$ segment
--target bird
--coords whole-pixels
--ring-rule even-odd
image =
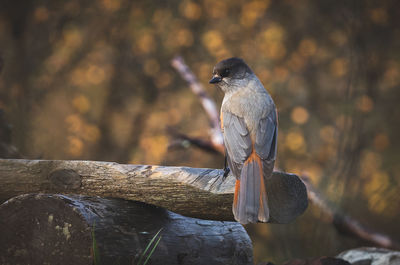
[[[234,57],[218,62],[213,69],[212,77],[209,83],[214,84],[224,92],[224,96],[221,107],[220,117],[225,149],[225,158],[232,173],[236,178],[235,189],[232,209],[235,220],[242,224],[265,222],[288,223],[307,208],[307,196],[304,185],[295,175],[287,177],[277,174],[272,174],[277,154],[278,132],[278,116],[274,101],[261,82],[244,60],[240,58]],[[228,173],[226,166],[224,173]]]

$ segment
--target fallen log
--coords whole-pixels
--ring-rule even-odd
[[[138,202],[116,199],[109,199],[71,195],[28,194],[13,198],[0,205],[0,264],[77,264],[93,264],[95,257],[98,264],[137,264],[138,259],[155,234],[161,229],[159,242],[150,258],[150,264],[252,264],[252,247],[250,239],[242,226],[238,223],[201,220],[182,216],[158,207]],[[97,248],[92,247],[97,244]]]
[[[180,214],[191,217],[213,220],[228,221],[233,220],[232,205],[235,181],[234,177],[230,175],[224,180],[222,170],[181,167],[171,167],[136,165],[127,165],[110,162],[50,160],[34,160],[0,159],[0,202],[21,194],[32,193],[77,194],[92,196],[119,198],[139,201],[159,206]],[[280,172],[274,172],[272,177],[279,188],[285,196],[276,195],[274,190],[269,191],[270,187],[266,187],[269,193],[271,206],[271,222],[288,223],[307,209],[307,194],[305,186],[296,175]]]

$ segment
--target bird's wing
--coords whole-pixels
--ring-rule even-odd
[[[276,109],[272,109],[266,117],[261,119],[256,132],[255,149],[257,153],[263,160],[267,160],[271,161],[276,159],[277,147],[277,137],[278,131],[277,122],[277,118]]]
[[[250,155],[252,150],[252,143],[249,132],[243,118],[241,118],[225,110],[222,114],[223,120],[222,125],[224,133],[224,142],[227,153],[228,162],[229,166],[233,173],[236,178],[239,178],[241,170],[243,164]]]
[[[273,108],[266,117],[261,119],[258,125],[256,133],[255,148],[256,153],[260,156],[263,166],[264,178],[268,178],[271,176],[276,158],[277,150],[277,137],[278,133],[277,118],[277,114],[275,108]]]
[[[224,132],[224,142],[227,153],[228,163],[231,169],[236,177],[240,176],[241,166],[247,159],[250,155],[252,151],[253,145],[251,138],[244,119],[227,111],[224,111],[221,116],[223,119],[222,127]],[[270,176],[273,168],[277,152],[277,137],[278,131],[276,111],[274,107],[265,117],[261,119],[258,125],[254,147],[256,152],[263,161],[264,177]]]

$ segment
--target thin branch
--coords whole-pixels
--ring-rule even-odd
[[[187,135],[179,132],[175,129],[171,127],[170,127],[168,128],[167,129],[167,133],[174,137],[174,141],[170,142],[168,146],[168,150],[171,150],[177,148],[187,148],[190,146],[194,146],[199,148],[207,152],[214,153],[212,154],[217,154],[221,153],[220,150],[216,148],[214,144],[210,141],[204,139],[187,136]]]
[[[339,232],[362,239],[369,242],[382,247],[400,249],[400,242],[396,241],[387,235],[380,233],[374,231],[367,227],[363,225],[355,219],[342,213],[336,211],[331,208],[326,201],[312,185],[309,180],[308,176],[300,176],[307,188],[309,200],[320,209],[323,214],[328,218],[325,219],[330,221]]]
[[[223,141],[222,132],[221,134],[220,127],[219,116],[215,102],[209,97],[204,88],[198,81],[196,77],[190,69],[185,63],[181,56],[177,56],[172,59],[171,64],[178,72],[185,81],[187,81],[192,91],[199,99],[204,109],[208,116],[211,126],[210,133],[212,145],[221,152],[224,152]]]

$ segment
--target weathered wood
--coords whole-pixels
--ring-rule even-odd
[[[166,167],[139,165],[126,165],[109,162],[83,161],[17,160],[0,160],[0,201],[4,201],[15,196],[27,193],[47,193],[78,194],[94,196],[120,198],[140,201],[163,207],[186,216],[208,219],[227,220],[233,220],[231,209],[234,180],[230,176],[222,182],[222,171],[213,169],[202,169],[179,167]]]
[[[29,194],[15,197],[0,205],[0,264],[93,264],[93,242],[97,244],[100,264],[136,264],[138,257],[144,250],[154,235],[162,228],[160,233],[162,237],[155,251],[151,257],[150,264],[252,264],[252,247],[250,239],[242,226],[235,222],[208,221],[185,217],[166,210],[162,208],[138,202],[116,199],[108,199],[92,197],[39,194]],[[92,231],[96,235],[93,241]]]
[[[163,207],[174,212],[191,217],[214,220],[233,220],[232,205],[235,180],[232,175],[223,180],[223,171],[215,169],[205,169],[181,167],[172,167],[133,165],[126,165],[109,162],[83,161],[37,160],[0,159],[0,201],[4,201],[12,197],[27,193],[44,193],[77,194],[92,196],[119,198],[139,201]],[[271,220],[290,220],[303,212],[307,206],[307,193],[304,185],[296,175],[279,172],[274,172],[274,178],[285,180],[280,183],[280,190],[284,190],[288,196],[281,198],[286,199],[280,204],[275,201],[281,199],[271,191],[271,199],[276,207],[271,210]],[[287,198],[293,198],[289,202]]]

